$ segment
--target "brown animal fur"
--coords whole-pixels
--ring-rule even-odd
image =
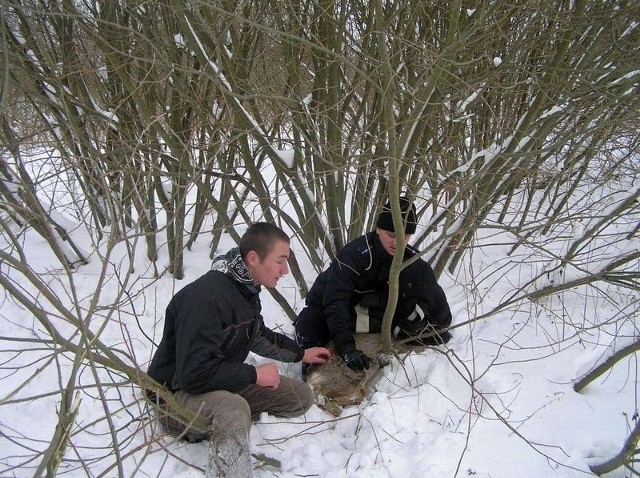
[[[332,356],[325,364],[313,366],[309,371],[307,381],[313,388],[316,396],[316,403],[326,411],[336,416],[340,415],[344,406],[360,404],[370,394],[370,383],[377,376],[380,369],[390,362],[390,356],[382,352],[380,334],[354,334],[357,348],[361,350],[372,359],[369,369],[358,371],[351,370],[340,357],[336,354],[332,344],[327,346],[332,352]],[[422,350],[426,347],[412,347],[396,344],[397,353]]]

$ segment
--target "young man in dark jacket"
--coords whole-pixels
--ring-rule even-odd
[[[390,204],[386,204],[379,216],[376,225],[376,230],[354,240],[342,248],[330,266],[317,277],[306,298],[306,306],[300,313],[295,322],[296,337],[299,344],[304,348],[322,345],[333,340],[336,350],[350,368],[358,371],[369,367],[370,358],[356,348],[352,332],[380,332],[387,299],[389,273],[395,250],[395,234]],[[444,291],[437,282],[433,271],[429,264],[420,258],[401,271],[399,279],[399,296],[392,325],[392,333],[395,339],[405,339],[432,332],[436,334],[420,340],[422,344],[445,344],[452,336],[445,330],[451,323],[452,317]],[[416,228],[416,217],[415,206],[404,197],[399,199],[404,221],[404,231],[407,241]],[[404,252],[404,262],[419,252],[408,245]]]
[[[279,374],[276,364],[270,363],[257,366],[244,363],[250,351],[265,357],[285,362],[323,363],[330,354],[327,349],[320,347],[302,349],[293,339],[268,329],[263,322],[259,297],[261,286],[274,287],[280,278],[288,272],[289,238],[282,230],[269,223],[257,223],[250,226],[242,238],[238,247],[215,259],[211,270],[175,294],[166,310],[163,337],[149,367],[148,375],[168,387],[180,403],[212,421],[209,462],[207,477],[250,477],[252,473],[249,439],[250,420],[264,411],[287,417],[302,415],[313,405],[313,393],[307,384]],[[193,440],[205,438],[179,427],[176,421],[169,418],[164,422],[169,432]]]

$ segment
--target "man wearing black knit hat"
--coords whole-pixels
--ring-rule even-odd
[[[388,295],[389,272],[395,251],[395,231],[390,204],[387,203],[378,217],[375,230],[355,239],[340,250],[331,265],[317,277],[306,298],[306,305],[295,321],[296,339],[302,348],[320,346],[333,341],[337,352],[352,370],[361,370],[369,367],[370,358],[356,348],[353,333],[380,332]],[[433,270],[426,261],[419,259],[402,269],[399,279],[399,296],[392,324],[392,336],[397,339],[416,337],[429,332],[434,334],[419,342],[432,345],[446,343],[452,336],[445,330],[451,323],[452,317],[444,291],[437,282]],[[400,197],[400,206],[407,243],[410,236],[416,231],[417,221],[415,206],[406,197]],[[404,262],[419,252],[408,244],[404,252]]]

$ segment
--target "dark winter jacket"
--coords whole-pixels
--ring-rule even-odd
[[[353,331],[355,322],[354,307],[366,298],[377,295],[380,299],[378,307],[384,309],[388,293],[388,279],[393,256],[387,253],[375,232],[371,232],[350,242],[339,251],[336,258],[326,270],[320,274],[312,286],[306,299],[306,305],[321,307],[331,336],[339,352],[354,347]],[[399,296],[396,312],[397,317],[399,309],[414,310],[417,303],[427,312],[428,322],[438,329],[445,328],[451,324],[452,317],[444,291],[437,282],[433,270],[426,261],[419,259],[402,270],[399,280]],[[404,255],[405,262],[419,252],[414,248],[407,245]]]
[[[174,391],[179,389],[194,394],[218,390],[237,392],[256,382],[256,369],[251,365],[244,363],[250,351],[262,356],[286,362],[296,362],[302,359],[304,352],[292,339],[271,330],[264,325],[259,297],[260,288],[255,288],[250,274],[236,248],[214,261],[213,269],[175,294],[166,310],[163,337],[149,367],[148,374],[154,379]]]

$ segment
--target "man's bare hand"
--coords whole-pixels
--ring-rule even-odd
[[[280,377],[278,369],[275,363],[267,363],[262,365],[255,367],[257,376],[256,383],[257,385],[272,389],[278,388],[280,381]]]
[[[312,347],[305,350],[304,355],[302,361],[309,364],[321,364],[325,363],[327,359],[331,356],[331,352],[327,349],[323,347]]]

